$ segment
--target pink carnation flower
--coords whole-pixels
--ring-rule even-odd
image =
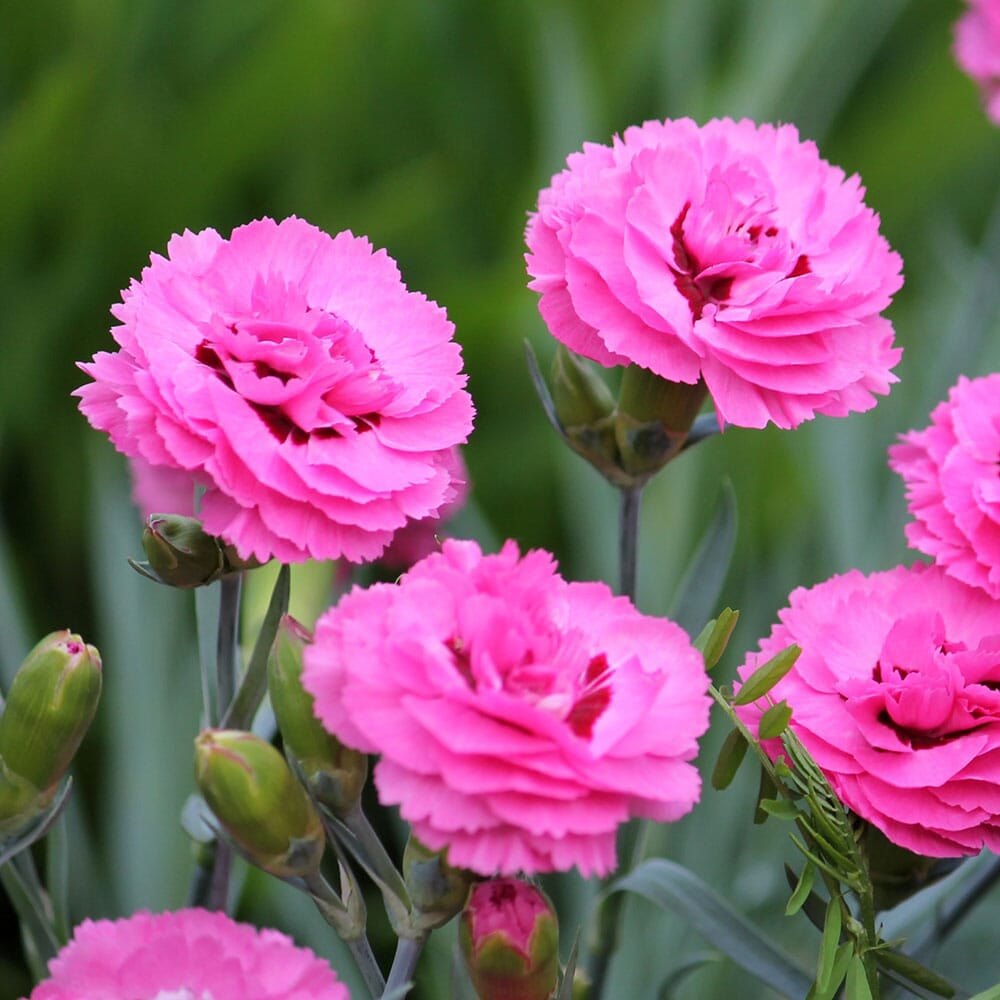
[[[34,989],[29,1000],[268,1000],[349,1000],[349,992],[326,963],[275,930],[261,930],[233,921],[222,913],[193,909],[155,915],[140,913],[119,921],[85,921],[76,928],[71,942],[49,963],[50,977]]]
[[[911,515],[916,519],[906,525],[906,536],[913,547],[930,556],[951,575],[1000,599],[1000,373],[972,380],[961,377],[948,396],[931,414],[931,426],[921,431],[911,431],[889,450],[889,465],[904,478]]]
[[[687,118],[629,128],[609,146],[586,144],[542,193],[527,228],[529,286],[541,294],[540,310],[553,335],[573,350],[606,366],[637,364],[670,381],[692,384],[703,378],[722,422],[749,427],[794,427],[818,413],[836,416],[869,409],[896,379],[889,370],[900,360],[890,323],[880,315],[901,283],[901,260],[879,233],[879,217],[864,205],[861,182],[821,159],[813,143],[800,141],[796,128],[714,119],[701,128]]]
[[[438,550],[448,521],[462,509],[469,495],[468,474],[460,449],[454,448],[447,459],[453,479],[454,495],[436,514],[422,520],[412,521],[397,531],[389,545],[379,559],[385,566],[399,570],[407,569],[422,558]]]
[[[633,814],[667,822],[688,813],[700,795],[699,775],[690,762],[708,722],[707,678],[701,657],[677,624],[641,615],[626,598],[614,597],[603,583],[567,583],[558,574],[551,554],[534,550],[521,559],[516,545],[509,541],[499,554],[484,556],[474,542],[445,541],[441,552],[427,557],[395,583],[353,590],[318,621],[315,643],[306,649],[303,679],[324,725],[348,746],[382,755],[374,774],[381,801],[398,805],[417,838],[433,850],[448,848],[448,863],[484,874],[580,869],[585,875],[614,869],[616,828]]]
[[[791,594],[789,607],[779,613],[780,622],[738,673],[743,679],[770,657],[793,642],[803,649],[792,671],[769,693],[774,702],[785,699],[792,709],[791,727],[824,773],[842,802],[898,845],[924,856],[953,857],[977,853],[982,847],[1000,851],[1000,603],[944,574],[939,568],[920,564],[865,576],[857,570]],[[755,725],[762,701],[743,710],[744,721]]]
[[[454,493],[446,456],[470,431],[473,411],[452,326],[439,306],[405,288],[393,259],[347,231],[332,238],[297,217],[276,223],[268,218],[237,228],[227,241],[212,229],[172,237],[166,258],[156,255],[112,311],[122,324],[111,331],[121,348],[80,366],[94,381],[75,391],[91,425],[108,433],[118,450],[158,468],[184,471],[206,489],[199,512],[207,531],[235,546],[241,557],[274,558],[289,562],[342,556],[355,562],[374,558],[409,519],[433,515]]]
[[[979,86],[988,115],[993,122],[1000,125],[1000,0],[968,0],[968,8],[955,26],[955,56],[960,66]]]

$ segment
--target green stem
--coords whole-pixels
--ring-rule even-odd
[[[403,987],[412,981],[418,959],[429,935],[423,934],[416,937],[403,937],[399,939],[389,977],[385,989],[386,994]]]
[[[240,599],[242,583],[242,574],[237,573],[222,577],[220,584],[221,590],[217,642],[217,685],[216,718],[220,720],[224,717],[234,697],[236,686]]]
[[[363,855],[362,860],[372,876],[384,890],[389,890],[408,910],[411,905],[407,888],[401,875],[364,813],[359,803],[350,813],[343,817],[342,822],[354,837]]]
[[[642,495],[642,486],[621,487],[621,495],[619,532],[620,593],[635,603],[637,590],[639,521]]]
[[[337,932],[350,951],[372,997],[377,998],[381,997],[386,988],[386,983],[373,952],[367,936],[362,928],[360,934],[347,935]],[[348,914],[344,903],[318,871],[314,876],[305,878],[305,884],[317,907],[331,925],[336,931],[338,922],[336,916]]]

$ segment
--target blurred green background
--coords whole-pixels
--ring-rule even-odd
[[[973,376],[1000,369],[1000,137],[949,52],[958,0],[508,0],[493,5],[472,0],[217,0],[37,0],[0,5],[0,293],[4,358],[0,376],[0,673],[6,685],[27,645],[51,629],[70,626],[101,647],[107,664],[104,702],[76,769],[80,782],[68,815],[73,919],[179,906],[186,895],[191,856],[176,815],[190,788],[191,744],[200,712],[190,598],[143,582],[123,561],[140,550],[120,460],[79,415],[68,393],[83,380],[73,363],[109,346],[110,304],[173,232],[211,226],[223,233],[255,217],[297,214],[332,233],[349,228],[390,250],[409,285],[446,306],[463,346],[479,419],[466,453],[474,489],[466,525],[486,542],[511,537],[555,550],[568,577],[615,578],[615,496],[579,458],[564,451],[547,426],[525,375],[523,340],[545,360],[553,353],[523,271],[523,227],[537,194],[571,151],[647,118],[728,116],[794,122],[828,160],[862,176],[887,238],[904,257],[906,282],[890,311],[904,354],[893,393],[869,414],[814,422],[793,432],[731,430],[683,457],[648,488],[643,517],[639,604],[651,614],[669,611],[678,579],[728,477],[740,508],[736,553],[720,599],[744,612],[723,671],[732,672],[793,589],[855,566],[871,571],[907,560],[901,483],[885,467],[885,449],[899,432],[920,425],[960,372]],[[748,769],[738,789],[706,795],[692,818],[660,833],[656,846],[705,877],[808,961],[817,944],[811,929],[783,919],[785,831],[747,825],[755,783]],[[615,996],[653,1000],[667,972],[706,946],[680,922],[638,902],[630,905],[628,956],[614,967]],[[352,972],[301,899],[252,875],[240,915],[288,929]],[[939,958],[970,989],[1000,980],[993,906],[983,908]],[[28,991],[11,914],[0,902],[0,1000]],[[692,975],[672,997],[733,996],[733,970],[722,962]],[[421,997],[447,996],[451,960],[445,932],[421,969]],[[569,878],[551,886],[574,923],[585,904]],[[323,603],[305,583],[301,601]],[[739,996],[770,995],[744,985]]]

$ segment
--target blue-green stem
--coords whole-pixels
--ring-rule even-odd
[[[372,997],[379,998],[386,989],[386,983],[366,935],[363,930],[357,936],[342,936],[343,941],[350,951]],[[320,911],[332,926],[337,926],[327,915],[327,909],[340,913],[345,913],[344,903],[318,871],[315,876],[306,879],[305,884]]]
[[[390,993],[394,990],[398,990],[412,981],[417,962],[427,939],[427,932],[415,937],[401,937],[398,941],[394,959],[386,985],[385,992]]]
[[[232,574],[221,578],[216,641],[216,685],[214,707],[206,697],[205,711],[210,725],[218,725],[225,716],[235,694],[236,688],[242,574]],[[198,865],[193,875],[188,897],[189,905],[222,911],[228,910],[233,857],[232,847],[223,840],[216,840],[211,844],[203,846]]]
[[[595,1000],[599,1000],[603,991],[611,958],[616,948],[620,935],[624,894],[599,895],[595,932],[592,937],[589,971],[592,985],[590,995]],[[642,486],[621,487],[619,531],[620,593],[635,602],[637,589],[639,520],[641,507]],[[619,830],[619,856],[625,860],[627,871],[641,860],[646,840],[638,824],[634,822]],[[606,889],[611,880],[610,876],[602,881],[602,890]]]
[[[620,593],[635,603],[637,590],[638,560],[638,544],[639,522],[643,486],[621,487],[619,532]]]

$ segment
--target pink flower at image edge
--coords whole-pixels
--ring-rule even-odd
[[[968,0],[968,7],[955,25],[954,53],[958,64],[975,82],[980,90],[988,117],[996,124],[1000,126],[1000,0]]]
[[[99,997],[103,1000],[135,1000],[140,997],[168,996],[210,997],[214,1000],[350,1000],[348,991],[327,964],[305,948],[298,947],[282,933],[235,922],[222,913],[195,909],[153,915],[143,912],[121,920],[87,920],[76,928],[72,939],[49,964],[50,977],[36,986],[28,1000],[79,1000]]]
[[[700,796],[699,776],[690,762],[708,722],[707,678],[701,657],[680,628],[667,620],[645,617],[601,583],[568,583],[557,574],[551,554],[534,550],[521,558],[513,541],[495,555],[483,555],[474,542],[447,541],[395,583],[353,590],[319,620],[314,644],[306,648],[303,682],[315,699],[317,717],[347,746],[382,755],[373,775],[381,802],[398,805],[417,838],[433,850],[448,848],[448,863],[486,875],[578,869],[585,875],[614,869],[616,828],[633,815],[669,822],[687,813]]]
[[[157,255],[112,310],[121,323],[111,331],[120,348],[79,366],[94,380],[75,391],[91,425],[108,433],[117,450],[175,480],[186,475],[205,490],[199,512],[206,531],[235,546],[241,556],[292,562],[312,558],[374,559],[405,523],[432,515],[454,496],[448,455],[471,431],[473,410],[452,327],[440,306],[405,288],[393,259],[347,231],[332,237],[294,216],[278,223],[266,218],[235,229],[227,241],[212,229],[172,237],[166,258]]]
[[[670,381],[692,384],[703,378],[722,422],[749,427],[794,427],[817,414],[840,416],[869,409],[897,378],[890,371],[899,359],[891,324],[880,315],[901,285],[901,260],[880,234],[878,216],[864,205],[861,183],[820,158],[813,142],[801,141],[794,126],[757,125],[751,121],[713,120],[702,126],[684,119],[648,122],[628,129],[609,146],[589,143],[568,158],[568,165],[542,193],[526,230],[528,271],[549,331],[572,350],[607,366],[636,364]]]
[[[902,848],[930,857],[958,857],[1000,847],[1000,603],[946,575],[940,568],[919,564],[866,576],[855,570],[810,588],[795,589],[770,634],[739,671],[742,680],[775,653],[795,642],[803,650],[794,667],[769,693],[774,702],[785,699],[792,709],[791,728],[822,770],[843,803]],[[763,705],[759,702],[740,710],[745,722],[756,727]]]
[[[912,547],[930,556],[950,575],[1000,600],[1000,373],[970,380],[962,376],[949,393],[949,397],[932,411],[930,427],[901,436],[901,441],[889,448],[889,464],[906,483],[908,506],[914,519],[905,526],[906,536]]]

